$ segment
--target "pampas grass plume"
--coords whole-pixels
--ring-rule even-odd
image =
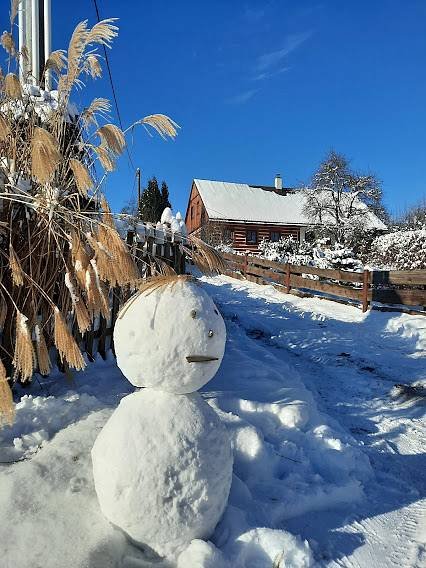
[[[85,368],[86,364],[79,348],[68,327],[64,318],[59,309],[55,306],[54,311],[54,340],[56,348],[57,348],[62,361],[66,361],[69,365],[71,367],[77,370],[82,370]]]
[[[35,355],[30,333],[27,322],[28,320],[21,312],[17,311],[16,320],[15,345],[13,364],[18,374],[20,375],[23,382],[29,381],[33,375],[34,369]]]
[[[0,427],[3,425],[12,425],[14,421],[15,413],[15,407],[13,401],[13,395],[6,376],[6,370],[2,361],[0,359]]]
[[[61,161],[62,157],[58,149],[58,143],[52,134],[43,128],[39,127],[35,127],[33,137],[31,143],[31,161],[32,175],[41,183],[45,183],[49,180]]]
[[[22,91],[20,82],[17,76],[13,73],[9,73],[5,76],[4,83],[4,89],[6,96],[12,99],[20,99],[22,96]]]

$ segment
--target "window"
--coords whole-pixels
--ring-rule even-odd
[[[253,230],[247,230],[246,233],[246,243],[249,244],[257,244],[257,231]]]
[[[270,241],[273,242],[277,242],[280,240],[280,236],[281,236],[280,232],[276,231],[271,231],[270,234]]]
[[[191,206],[190,213],[190,217],[192,221],[193,218],[193,212],[194,214],[193,206]]]
[[[223,242],[226,243],[232,243],[233,241],[233,232],[231,229],[227,228],[226,227],[223,231]]]

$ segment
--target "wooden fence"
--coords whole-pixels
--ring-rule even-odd
[[[385,310],[406,311],[426,314],[426,276],[426,270],[400,271],[371,271],[355,272],[333,269],[324,269],[308,266],[285,264],[267,260],[246,254],[242,255],[222,253],[228,265],[227,275],[237,278],[243,278],[261,284],[271,284],[281,291],[298,295],[316,295],[325,296],[329,299],[344,303],[356,302],[360,304],[364,312],[371,308]],[[404,305],[410,309],[404,309]]]

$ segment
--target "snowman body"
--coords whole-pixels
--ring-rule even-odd
[[[228,433],[215,412],[196,391],[215,375],[223,356],[226,336],[224,322],[212,300],[198,285],[190,281],[177,279],[173,284],[147,293],[142,293],[124,308],[116,323],[114,338],[118,364],[125,375],[134,385],[147,387],[124,398],[99,435],[92,449],[93,471],[96,491],[102,512],[109,521],[121,529],[138,545],[153,550],[163,557],[177,554],[196,538],[209,538],[220,519],[227,504],[232,475],[232,451]]]

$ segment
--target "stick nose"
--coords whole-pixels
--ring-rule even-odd
[[[207,356],[199,355],[190,355],[192,356],[187,356],[186,358],[189,363],[198,362],[206,362],[218,360],[218,357]]]

